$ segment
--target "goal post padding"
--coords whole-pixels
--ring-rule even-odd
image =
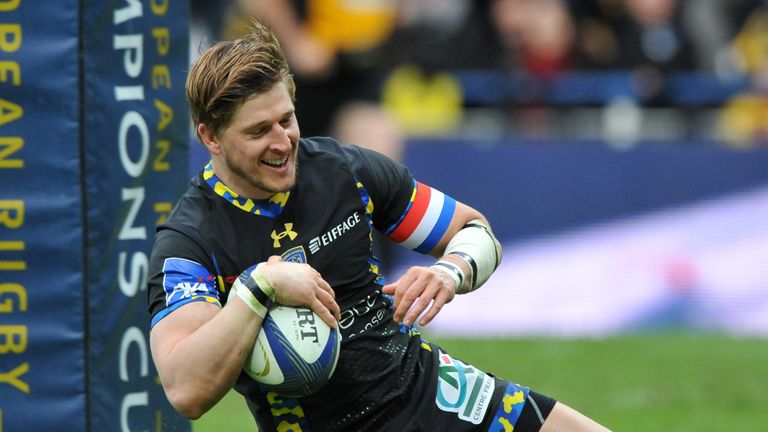
[[[189,124],[183,89],[188,62],[188,0],[62,0],[43,4],[30,0],[0,0],[0,431],[57,430],[88,431],[189,431],[191,425],[174,411],[165,398],[150,356],[146,304],[147,266],[155,225],[164,218],[188,182]]]

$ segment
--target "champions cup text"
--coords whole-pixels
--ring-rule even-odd
[[[146,189],[142,180],[147,169],[159,172],[171,171],[171,164],[166,159],[171,149],[171,143],[166,129],[176,115],[168,102],[173,95],[170,69],[167,64],[161,63],[145,66],[145,51],[152,50],[155,57],[162,59],[170,53],[171,33],[168,26],[152,26],[149,32],[130,32],[130,30],[151,27],[136,24],[135,20],[146,20],[152,23],[162,22],[168,12],[171,0],[124,0],[114,11],[112,17],[113,28],[112,45],[116,62],[121,62],[124,75],[118,78],[114,87],[114,101],[125,108],[117,128],[116,142],[121,166],[128,179],[120,192],[122,203],[121,219],[117,225],[118,272],[117,279],[120,292],[131,300],[141,295],[138,301],[142,301],[146,289],[148,268],[147,241],[152,228],[137,222],[147,211],[145,204]],[[132,413],[139,413],[150,408],[149,392],[146,388],[148,380],[150,362],[148,342],[143,329],[134,326],[118,330],[122,332],[118,363],[118,379],[134,390],[122,396],[119,419],[121,431],[130,431]],[[156,202],[152,205],[153,221],[158,224],[164,221],[173,206],[170,202]],[[149,105],[144,101],[148,92],[153,96],[152,103],[157,119],[152,128],[139,108]],[[156,410],[154,414],[155,424],[154,430],[162,430],[162,411]],[[145,16],[147,5],[151,15]]]

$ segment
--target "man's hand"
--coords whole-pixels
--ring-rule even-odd
[[[385,285],[382,289],[383,293],[394,296],[394,320],[410,327],[423,312],[424,314],[419,321],[419,325],[427,325],[440,311],[445,304],[453,300],[455,293],[455,281],[451,277],[444,273],[428,267],[415,266],[410,268],[403,276],[393,283]]]
[[[275,302],[291,306],[307,306],[320,316],[332,328],[337,328],[337,322],[340,318],[340,308],[335,300],[335,293],[330,286],[314,268],[306,264],[283,261],[279,256],[271,256],[265,265],[260,266],[259,271],[270,283],[275,291]]]

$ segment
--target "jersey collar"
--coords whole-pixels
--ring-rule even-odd
[[[203,168],[203,178],[215,193],[231,203],[238,208],[249,213],[269,217],[275,218],[280,215],[288,200],[291,191],[278,193],[267,199],[261,200],[257,200],[241,197],[222,182],[220,178],[214,173],[211,161]]]

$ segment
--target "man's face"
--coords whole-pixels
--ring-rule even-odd
[[[295,115],[293,102],[285,85],[281,82],[268,91],[251,97],[236,111],[229,125],[215,137],[219,150],[219,154],[212,150],[215,171],[225,184],[239,194],[252,199],[265,199],[279,192],[287,191],[294,186],[297,168],[297,147],[300,134],[299,128]]]

